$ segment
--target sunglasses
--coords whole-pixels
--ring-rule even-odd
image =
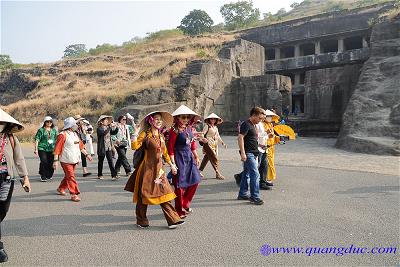
[[[125,118],[120,120],[125,121],[128,119]]]

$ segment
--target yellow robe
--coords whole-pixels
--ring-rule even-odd
[[[274,126],[273,124],[268,122],[264,122],[264,128],[267,134],[269,134],[267,144],[267,159],[268,163],[267,174],[267,181],[270,182],[274,181],[276,178],[276,172],[274,162],[274,154],[275,152],[274,145],[280,142],[280,137],[275,135],[273,128]]]

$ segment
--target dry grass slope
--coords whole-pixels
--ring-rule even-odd
[[[27,98],[3,107],[27,126],[21,137],[28,140],[34,133],[41,119],[48,114],[54,115],[61,120],[76,113],[93,119],[102,114],[106,113],[111,114],[118,105],[128,96],[135,92],[148,88],[170,87],[170,78],[183,70],[189,61],[203,57],[215,57],[223,42],[234,40],[234,36],[230,34],[211,34],[206,36],[192,37],[182,36],[158,39],[128,47],[121,47],[105,55],[99,55],[83,58],[63,60],[51,64],[31,65],[30,68],[38,66],[43,69],[56,68],[60,73],[52,75],[45,71],[45,75],[38,77],[31,77],[31,79],[40,79],[38,87],[28,94]]]

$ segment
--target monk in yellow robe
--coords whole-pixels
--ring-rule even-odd
[[[274,155],[275,151],[274,146],[280,142],[280,137],[274,134],[274,124],[278,122],[279,122],[279,116],[270,110],[266,110],[266,118],[264,122],[264,127],[265,131],[268,135],[267,144],[267,163],[268,161],[267,168],[267,183],[265,183],[269,186],[273,186],[273,182],[276,178],[276,172],[274,162]]]

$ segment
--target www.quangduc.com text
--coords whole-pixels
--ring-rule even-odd
[[[393,246],[389,247],[382,246],[368,247],[358,247],[354,245],[346,246],[340,246],[318,247],[275,247],[265,244],[260,249],[260,253],[265,256],[276,254],[299,254],[308,256],[317,255],[332,254],[337,256],[352,255],[377,254],[375,255],[388,254],[397,254],[397,247]]]

